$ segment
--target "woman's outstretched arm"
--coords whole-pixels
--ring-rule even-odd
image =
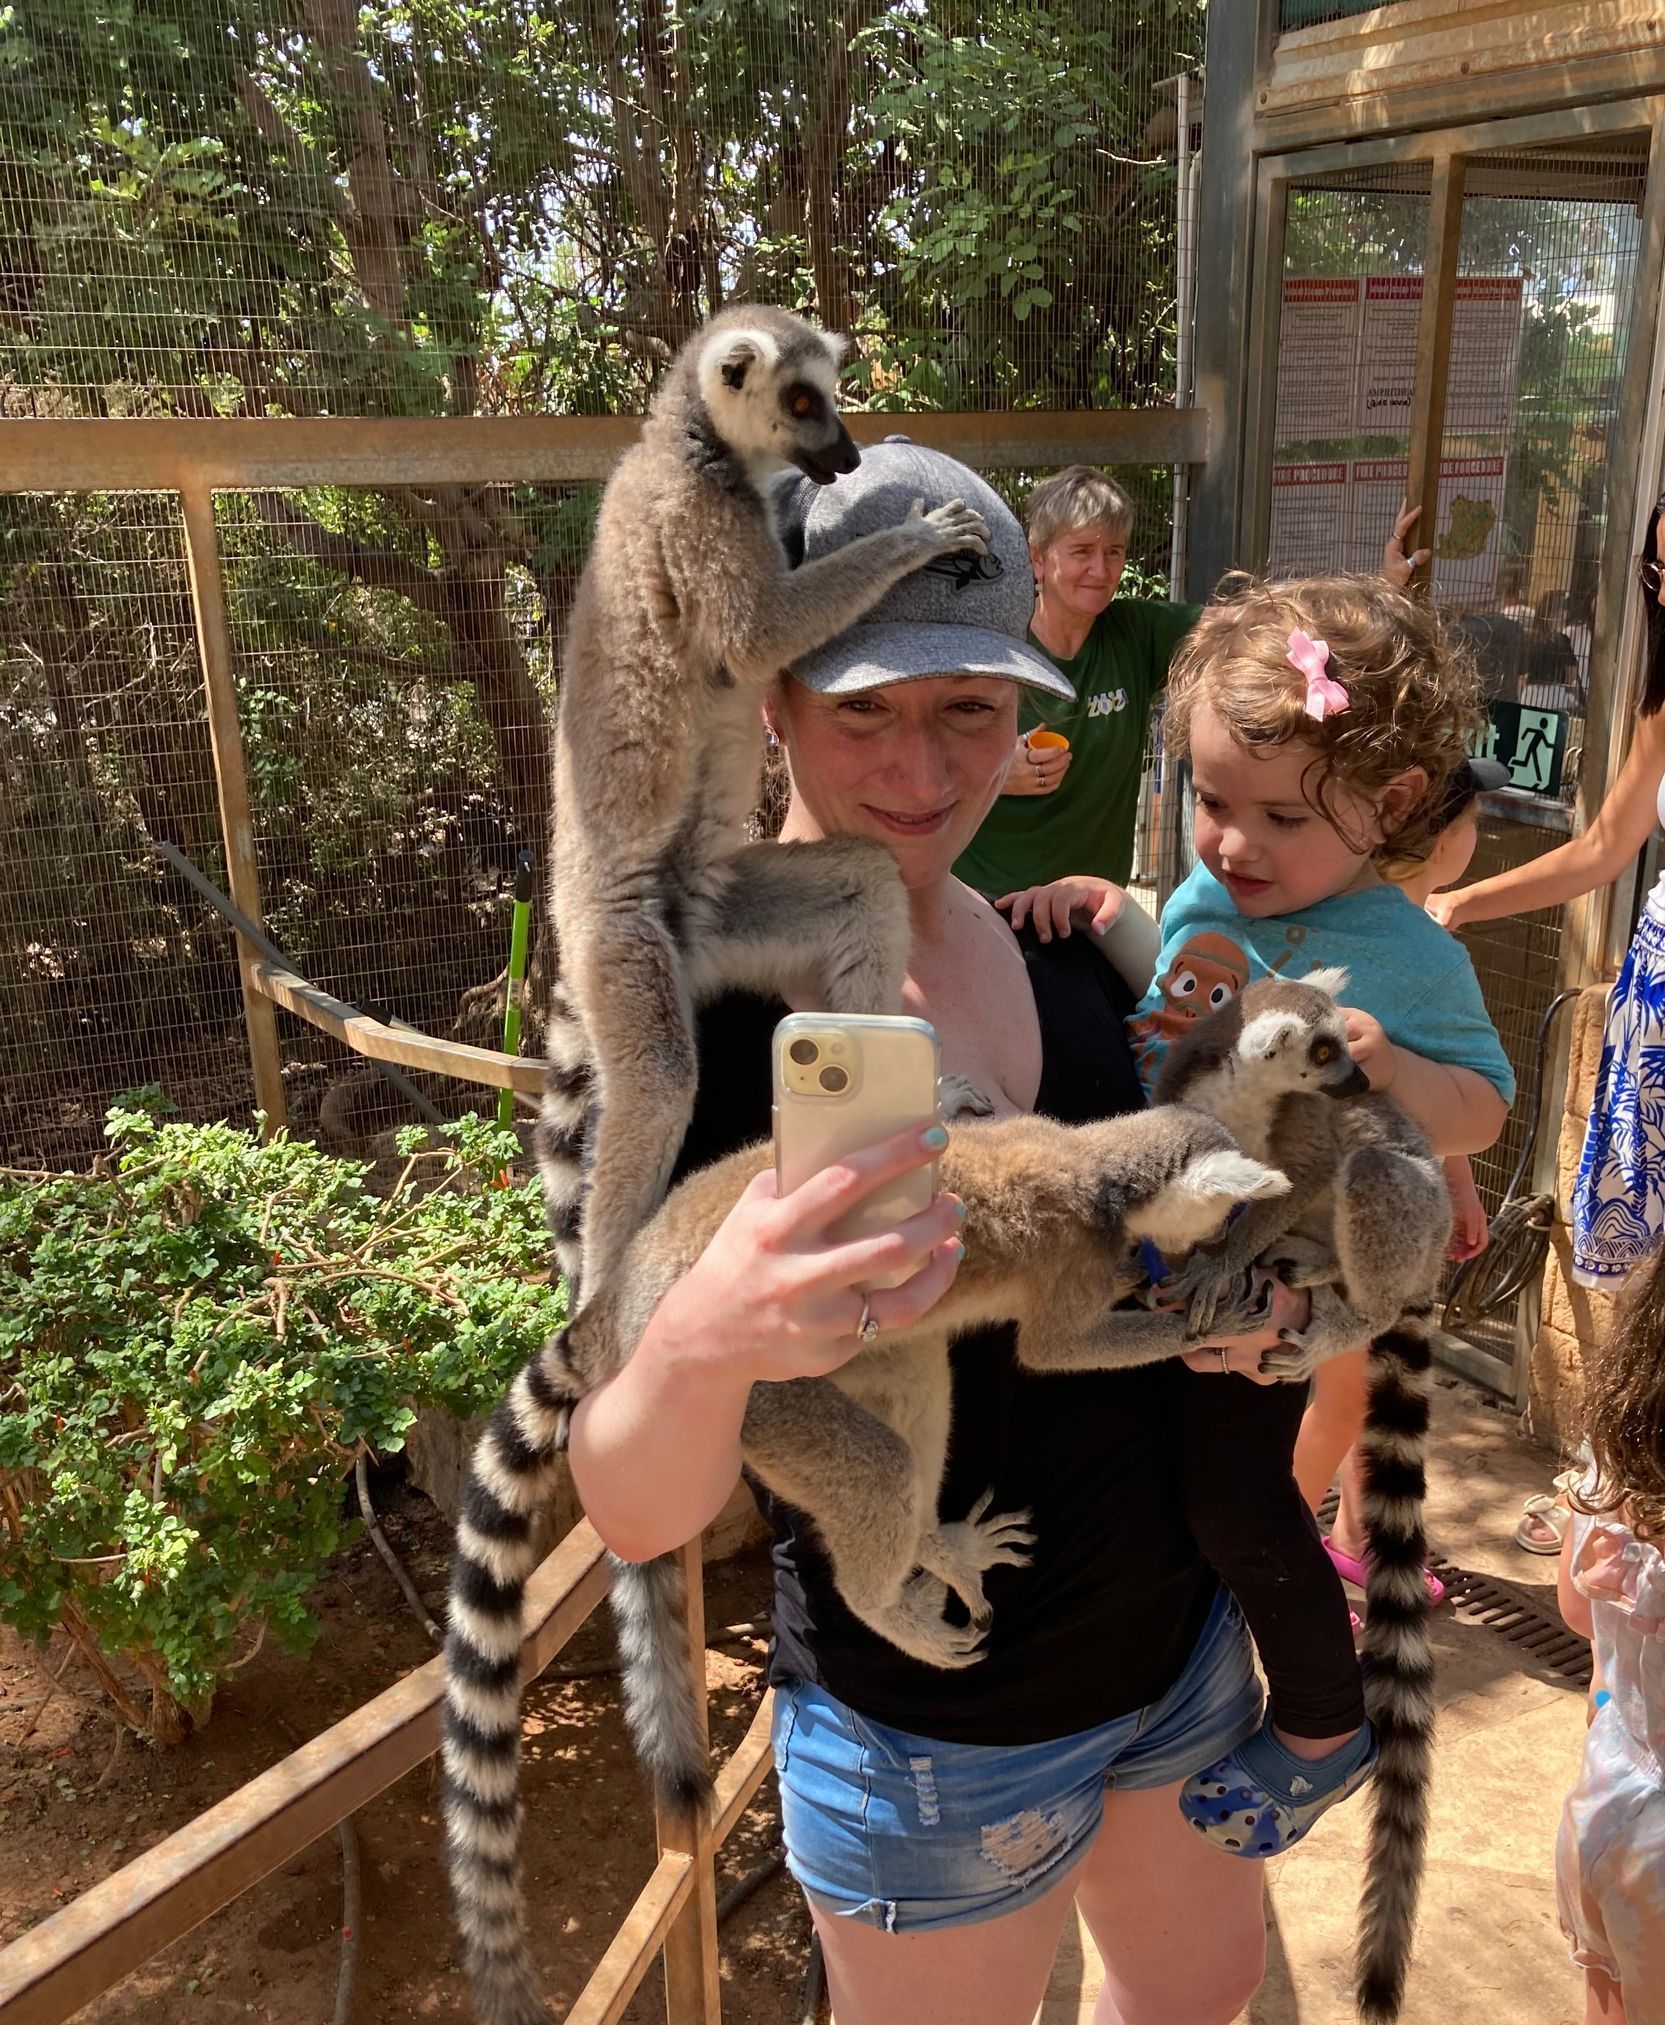
[[[1523,865],[1454,892],[1437,894],[1427,902],[1427,912],[1449,930],[1556,905],[1607,885],[1633,861],[1646,842],[1656,822],[1656,800],[1665,768],[1665,713],[1642,718],[1629,752],[1592,825],[1577,838]]]

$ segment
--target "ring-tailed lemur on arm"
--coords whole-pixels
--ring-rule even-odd
[[[939,1522],[937,1506],[950,1433],[950,1336],[989,1322],[1017,1322],[1017,1361],[1033,1371],[1082,1371],[1177,1354],[1186,1346],[1185,1316],[1116,1308],[1145,1278],[1142,1239],[1176,1255],[1219,1230],[1234,1205],[1285,1190],[1284,1177],[1241,1155],[1224,1127],[1200,1112],[1174,1107],[1073,1127],[1030,1116],[973,1124],[951,1134],[940,1181],[966,1205],[966,1255],[948,1292],[919,1323],[886,1334],[829,1376],[753,1385],[741,1435],[746,1463],[774,1492],[815,1519],[843,1599],[864,1623],[918,1660],[949,1669],[976,1663],[990,1620],[981,1577],[993,1565],[1028,1561],[1028,1513],[989,1513],[990,1493],[960,1522]],[[772,1166],[771,1149],[754,1145],[684,1179],[625,1250],[617,1273],[523,1370],[482,1436],[459,1535],[444,1722],[445,1807],[451,1874],[477,2007],[488,2025],[535,2025],[542,2017],[523,1927],[518,1865],[521,1600],[536,1562],[535,1525],[551,1493],[567,1409],[623,1368],[662,1297],[700,1256],[752,1177]],[[626,1710],[638,1752],[662,1800],[682,1809],[705,1804],[712,1780],[694,1709],[676,1560],[670,1556],[632,1569],[621,1630]],[[950,1590],[964,1601],[972,1623],[955,1627],[943,1615]]]

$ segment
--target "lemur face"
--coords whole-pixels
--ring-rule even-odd
[[[700,360],[701,394],[726,443],[759,472],[796,469],[821,486],[857,468],[861,455],[837,412],[837,376],[844,340],[831,333],[810,333],[784,353],[769,332],[738,331]]]
[[[1365,1093],[1370,1088],[1364,1072],[1351,1060],[1344,1016],[1326,985],[1268,980],[1247,989],[1240,1002],[1242,1025],[1235,1051],[1239,1070],[1269,1083],[1280,1091],[1349,1097]]]

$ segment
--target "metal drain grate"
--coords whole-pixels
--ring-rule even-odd
[[[1574,1686],[1587,1688],[1593,1675],[1590,1643],[1567,1628],[1558,1616],[1551,1616],[1508,1585],[1471,1573],[1435,1556],[1431,1565],[1446,1587],[1446,1604],[1461,1622],[1480,1625],[1530,1652],[1534,1660],[1547,1671]]]
[[[1590,1643],[1567,1628],[1557,1615],[1550,1615],[1509,1584],[1472,1573],[1436,1556],[1430,1564],[1446,1588],[1446,1601],[1440,1608],[1451,1610],[1459,1622],[1481,1626],[1529,1652],[1535,1662],[1547,1672],[1575,1687],[1587,1687],[1593,1674]],[[1328,1525],[1334,1518],[1338,1498],[1332,1489],[1317,1514],[1321,1525]]]

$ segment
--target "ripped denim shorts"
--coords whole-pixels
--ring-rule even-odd
[[[1087,1731],[1032,1745],[994,1747],[944,1743],[870,1722],[814,1684],[777,1687],[772,1733],[790,1870],[817,1909],[892,1931],[918,1932],[976,1923],[1017,1910],[1059,1883],[1085,1855],[1101,1823],[1105,1787],[1150,1789],[1176,1783],[1223,1756],[1258,1726],[1263,1701],[1248,1636],[1235,1604],[1222,1588],[1181,1678],[1158,1703]]]

